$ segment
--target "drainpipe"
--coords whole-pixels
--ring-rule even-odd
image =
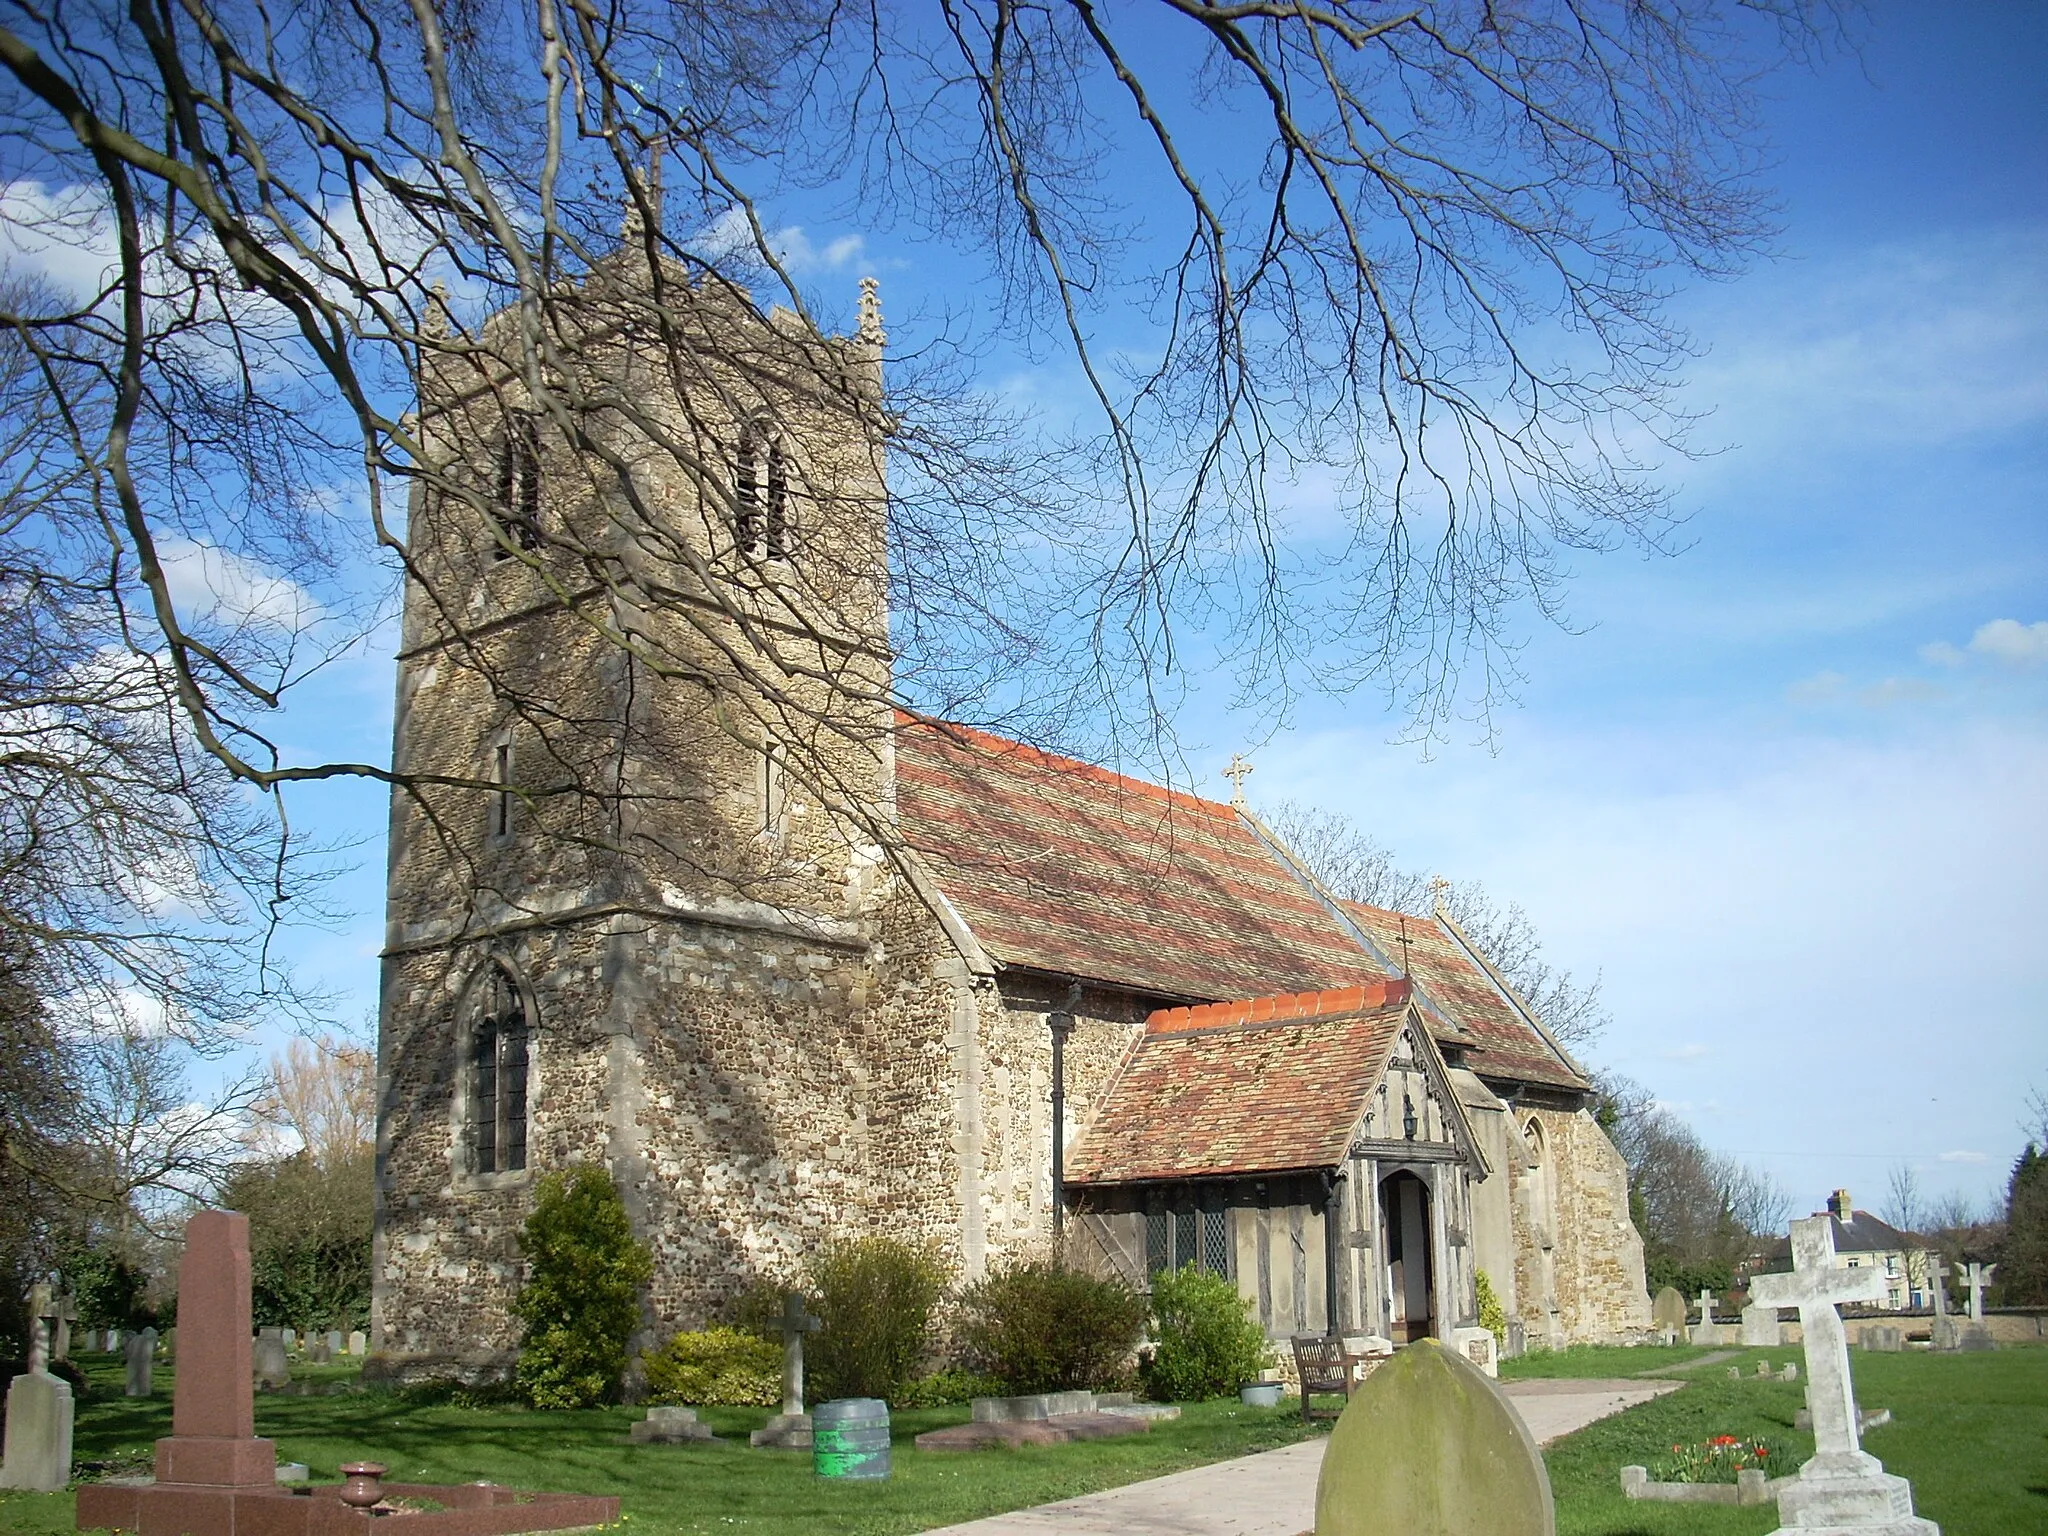
[[[1062,1236],[1064,1221],[1064,1046],[1074,1027],[1072,1013],[1061,1010],[1048,1015],[1052,1044],[1051,1107],[1052,1128],[1051,1167],[1053,1232],[1056,1241]]]
[[[1347,1177],[1343,1173],[1326,1170],[1322,1173],[1324,1237],[1326,1280],[1326,1318],[1328,1334],[1333,1337],[1341,1332],[1339,1309],[1339,1214],[1341,1203],[1339,1192]]]

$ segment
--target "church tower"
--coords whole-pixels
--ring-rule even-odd
[[[473,335],[440,325],[419,365],[419,435],[427,462],[412,497],[397,698],[380,1039],[374,1349],[428,1372],[501,1366],[511,1350],[519,1233],[540,1175],[576,1162],[607,1167],[657,1258],[649,1324],[699,1322],[754,1275],[787,1272],[827,1232],[946,1233],[956,1130],[941,1092],[952,995],[932,978],[937,927],[880,851],[893,798],[879,308],[868,280],[855,336],[824,337],[787,309],[761,316],[742,295],[632,251],[601,261],[581,284],[493,315]]]

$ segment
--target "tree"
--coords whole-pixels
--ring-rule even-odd
[[[1262,818],[1331,893],[1339,898],[1428,918],[1445,911],[1471,938],[1566,1048],[1580,1050],[1594,1043],[1612,1021],[1601,999],[1601,977],[1581,984],[1570,971],[1557,971],[1542,956],[1542,942],[1525,910],[1517,903],[1499,904],[1479,882],[1451,883],[1400,867],[1396,856],[1344,814],[1284,800]]]
[[[324,1036],[314,1042],[297,1037],[272,1058],[269,1074],[252,1106],[257,1121],[286,1145],[238,1166],[219,1189],[219,1203],[249,1215],[254,1310],[258,1323],[275,1326],[360,1328],[368,1326],[374,1201],[374,1055],[359,1044]]]
[[[1881,1214],[1889,1224],[1905,1233],[1918,1232],[1925,1215],[1917,1174],[1910,1164],[1901,1162],[1893,1165],[1888,1178],[1887,1195]]]
[[[1628,1166],[1631,1217],[1644,1240],[1647,1278],[1653,1288],[1672,1283],[1685,1290],[1701,1284],[1726,1287],[1739,1267],[1785,1230],[1791,1202],[1770,1175],[1705,1147],[1694,1132],[1638,1084],[1615,1073],[1600,1080],[1601,1102],[1596,1114]]]
[[[277,716],[324,663],[371,631],[397,571],[425,586],[474,664],[490,665],[465,589],[415,560],[393,498],[466,509],[600,641],[662,676],[696,676],[700,650],[737,634],[735,711],[803,710],[780,682],[799,661],[755,620],[781,578],[744,553],[716,572],[644,494],[659,479],[740,524],[735,420],[798,394],[888,429],[894,674],[861,685],[881,698],[1050,740],[1088,728],[1117,744],[1159,743],[1186,630],[1230,636],[1224,659],[1278,710],[1297,687],[1386,686],[1434,730],[1469,677],[1481,703],[1510,671],[1511,614],[1558,614],[1570,551],[1661,538],[1669,499],[1637,443],[1683,444],[1669,392],[1688,347],[1661,302],[1681,277],[1735,271],[1766,236],[1751,105],[1760,68],[1822,36],[1818,1],[1455,0],[1425,7],[1166,4],[1118,13],[1087,4],[850,11],[824,1],[704,9],[662,1],[274,6],[247,0],[112,9],[59,0],[0,27],[12,144],[8,220],[46,282],[0,300],[18,385],[3,406],[29,492],[1,527],[15,673],[22,714],[64,719],[64,749],[43,759],[84,909],[67,913],[57,877],[13,911],[30,933],[155,985],[196,1037],[273,981],[251,936],[306,894],[282,796],[337,774],[390,778],[379,764],[295,758]],[[971,321],[918,329],[878,403],[838,365],[775,198],[929,236],[976,263],[991,299]],[[445,366],[576,462],[587,492],[633,512],[640,541],[629,554],[536,518],[495,519],[491,476],[437,447],[410,412],[421,372]],[[595,324],[645,339],[687,397],[716,404],[679,431],[632,388],[601,388],[563,359]],[[1087,406],[1032,424],[971,378],[993,330],[1030,356],[1058,348]],[[525,712],[565,777],[525,793],[615,801],[570,721]],[[829,805],[831,722],[811,721],[790,772]],[[1332,485],[1340,537],[1303,536],[1289,486]],[[785,583],[797,631],[831,629],[830,582]],[[482,773],[407,776],[400,793],[494,794]],[[140,868],[177,883],[176,904],[120,876]],[[37,797],[12,770],[7,813],[31,817]]]
[[[1997,1259],[1999,1270],[1997,1278],[2002,1300],[2008,1305],[2033,1306],[2048,1304],[2048,1158],[2031,1139],[2016,1161],[2008,1185],[2005,1238]]]

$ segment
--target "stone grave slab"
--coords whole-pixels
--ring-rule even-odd
[[[130,1397],[149,1397],[152,1392],[154,1359],[158,1340],[157,1330],[152,1326],[129,1336],[125,1346],[125,1361],[126,1371],[125,1394]]]
[[[289,1385],[290,1378],[285,1337],[289,1330],[266,1326],[257,1333],[250,1347],[251,1370],[255,1386],[264,1390],[277,1390]]]
[[[1555,1518],[1547,1471],[1533,1436],[1497,1385],[1467,1360],[1425,1339],[1396,1354],[1352,1394],[1332,1433],[1317,1486],[1315,1536],[1381,1536],[1394,1532],[1452,1536],[1554,1536]]]
[[[1752,1304],[1742,1310],[1740,1340],[1743,1347],[1775,1347],[1780,1343],[1781,1333],[1777,1308]]]
[[[650,1408],[645,1419],[632,1425],[629,1431],[629,1439],[635,1443],[680,1444],[713,1441],[718,1438],[709,1427],[698,1420],[694,1410],[688,1407],[663,1405]]]
[[[364,1356],[367,1352],[367,1335],[358,1329],[349,1333],[347,1343],[347,1353],[352,1356],[359,1357]]]
[[[917,1449],[931,1451],[966,1451],[1108,1439],[1150,1432],[1151,1421],[1148,1417],[1110,1410],[1059,1414],[1045,1418],[972,1421],[927,1432],[915,1438]]]
[[[1462,1327],[1451,1330],[1450,1347],[1480,1369],[1490,1378],[1498,1378],[1498,1342],[1490,1329],[1482,1327]]]

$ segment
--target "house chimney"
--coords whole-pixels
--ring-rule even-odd
[[[1850,1193],[1845,1189],[1836,1189],[1828,1201],[1829,1211],[1839,1220],[1848,1221],[1853,1218]]]

